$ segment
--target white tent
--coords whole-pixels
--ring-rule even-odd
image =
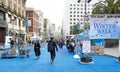
[[[30,39],[31,41],[36,40],[41,40],[42,38],[38,36],[34,35],[36,36],[31,37]]]

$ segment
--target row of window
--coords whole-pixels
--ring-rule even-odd
[[[70,4],[70,6],[85,6],[85,4]],[[91,4],[86,4],[87,6],[91,6]]]
[[[15,11],[19,12],[19,14],[22,14],[24,16],[25,10],[20,8],[22,8],[17,6],[17,3],[14,3],[14,1],[8,0],[8,7],[9,7]],[[23,3],[24,2],[24,0],[18,0],[18,3],[21,4],[21,1],[24,9],[25,8],[25,3]],[[17,7],[18,7],[18,10],[17,10]],[[13,6],[12,5],[13,5]],[[20,5],[21,6],[21,5]]]
[[[85,8],[81,7],[83,8],[70,8],[70,10],[92,10],[92,8]]]
[[[21,26],[24,27],[24,25],[23,25],[23,20],[21,24],[21,19],[18,19],[18,23],[17,23],[17,17],[14,17],[14,19],[16,23],[10,23],[10,24],[13,24],[16,25],[19,24],[19,26]],[[9,19],[9,22],[11,22],[12,21],[12,15],[8,14],[8,19]],[[21,25],[22,24],[22,25]]]

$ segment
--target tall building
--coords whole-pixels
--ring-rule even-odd
[[[24,22],[23,24],[25,17],[26,19],[25,10],[26,6],[25,8],[26,2],[28,0],[0,0],[0,43],[3,43],[5,40],[5,36],[11,36],[15,37],[20,36],[24,39],[25,39],[25,29]]]
[[[26,15],[27,19],[31,22],[31,25],[28,24],[27,28],[27,32],[28,36],[27,34],[27,39],[28,39],[33,35],[38,35],[39,37],[39,26],[40,28],[39,20],[39,16],[34,8],[26,8]],[[32,34],[32,35],[31,36],[31,34]]]
[[[75,24],[76,26],[78,22],[80,24],[80,28],[84,28],[84,19],[85,13],[86,11],[87,15],[91,15],[93,5],[90,3],[92,2],[88,3],[86,2],[85,4],[85,0],[80,0],[80,2],[77,1],[79,0],[65,0],[65,9],[63,23],[63,28],[64,34],[65,36],[69,36],[72,35],[72,28]]]
[[[43,37],[43,25],[44,21],[43,12],[40,10],[38,10],[36,11],[39,16],[39,27],[40,25],[39,30],[39,36],[42,37]]]
[[[51,33],[49,32],[53,30],[50,30],[52,24],[50,20],[46,18],[44,18],[44,30],[43,39],[49,39],[51,34]]]

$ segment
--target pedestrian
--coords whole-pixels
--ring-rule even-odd
[[[13,55],[16,53],[16,48],[14,46],[14,42],[12,38],[9,38],[10,42],[10,47],[11,49],[10,54]]]
[[[75,45],[76,54],[79,54],[80,53],[79,49],[80,51],[80,44],[79,40],[76,40],[76,47]]]
[[[58,49],[53,37],[52,36],[48,42],[48,52],[50,52],[51,59],[50,62],[52,65],[53,63],[56,55],[56,51],[58,51]]]
[[[80,52],[83,56],[82,50],[83,46],[82,48],[83,45],[81,40],[80,42]]]
[[[41,54],[40,47],[41,47],[39,41],[36,41],[34,45],[34,50],[36,58],[37,60]]]
[[[10,48],[13,48],[14,46],[14,42],[12,38],[9,38],[10,42]]]

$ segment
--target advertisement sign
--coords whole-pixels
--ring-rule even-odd
[[[10,38],[12,38],[12,36],[6,36],[5,39],[5,48],[10,48]]]
[[[119,39],[120,37],[119,32],[120,34],[120,19],[118,18],[91,18],[90,21],[90,39]]]
[[[85,53],[91,53],[91,44],[90,40],[84,40],[82,41],[83,45],[82,52]]]

